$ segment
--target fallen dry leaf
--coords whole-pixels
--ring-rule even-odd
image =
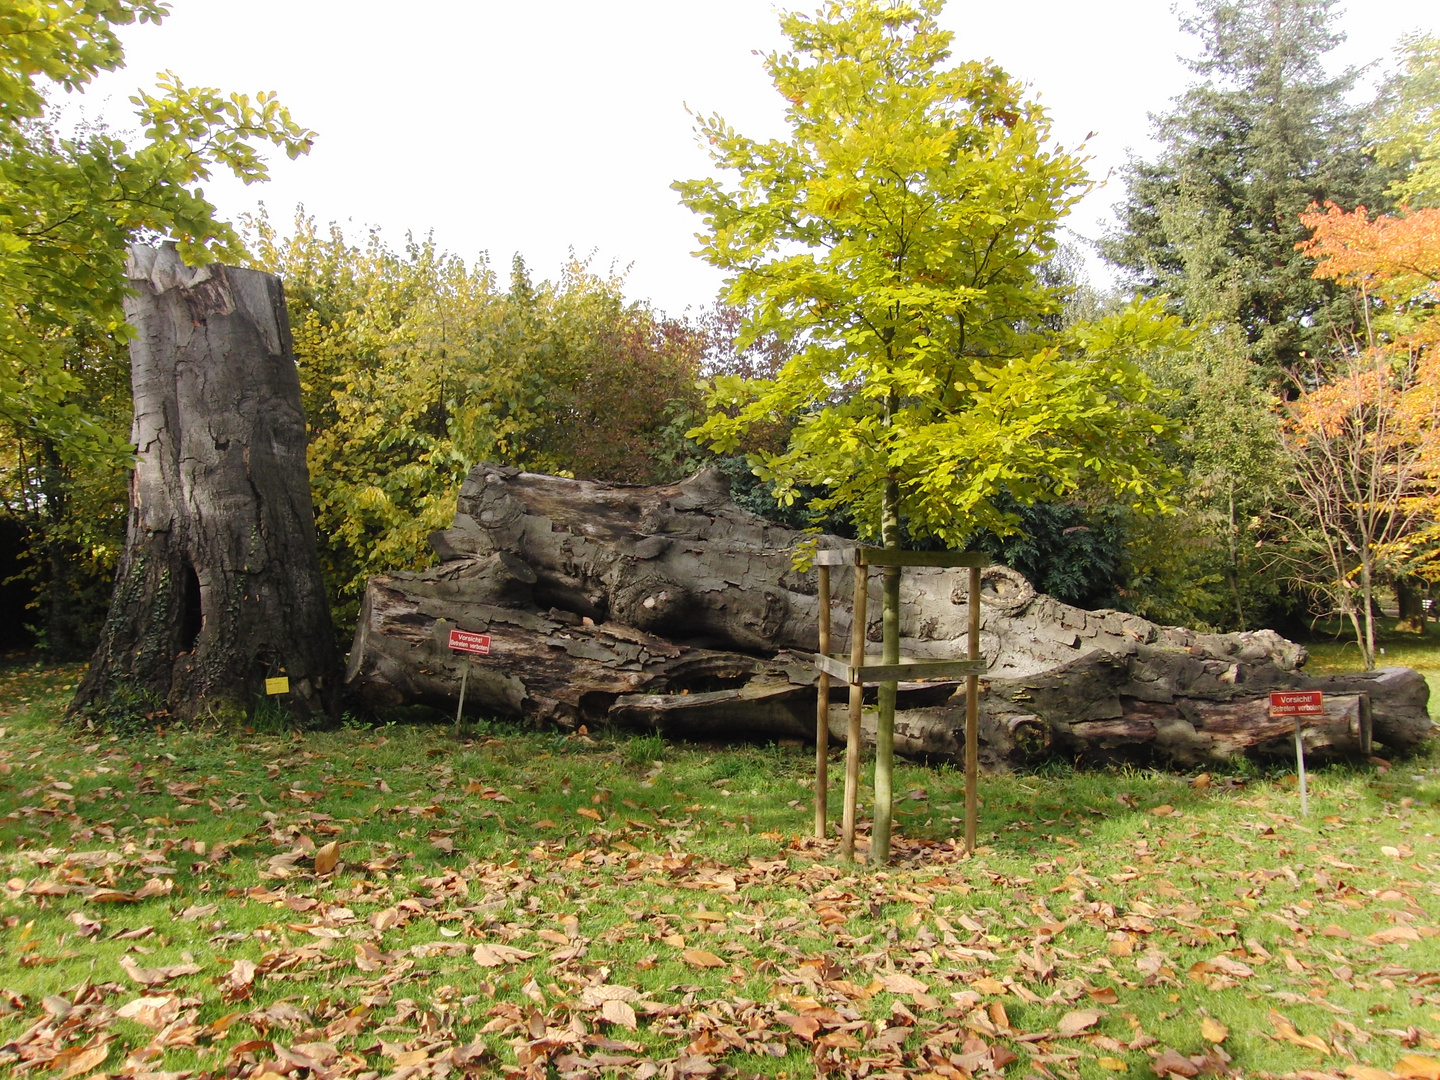
[[[1057,1025],[1057,1031],[1063,1037],[1073,1037],[1093,1026],[1104,1016],[1103,1011],[1096,1009],[1085,1009],[1071,1011],[1062,1016]]]
[[[178,1016],[180,1006],[178,997],[143,996],[133,1000],[116,1010],[116,1016],[132,1021],[153,1030],[158,1030],[170,1023]]]
[[[336,868],[339,858],[339,846],[338,841],[330,841],[317,850],[314,857],[314,870],[317,876],[325,876],[331,874]]]
[[[1288,1019],[1273,1011],[1270,1015],[1271,1023],[1275,1030],[1275,1038],[1299,1046],[1314,1050],[1327,1056],[1330,1052],[1330,1046],[1321,1038],[1315,1035],[1302,1035]],[[1439,1076],[1434,1080],[1440,1080]]]
[[[895,972],[880,976],[879,981],[886,991],[897,994],[919,994],[927,993],[929,988],[926,984],[905,973]]]
[[[1097,1065],[1102,1069],[1113,1072],[1128,1072],[1130,1066],[1124,1061],[1114,1057],[1100,1057],[1097,1061]]]
[[[1344,1074],[1354,1080],[1395,1080],[1394,1074],[1382,1069],[1371,1066],[1358,1064],[1353,1064],[1346,1067]]]
[[[683,960],[693,966],[704,968],[713,968],[727,966],[725,961],[713,953],[706,950],[696,949],[687,949],[681,953]]]
[[[532,958],[537,954],[505,945],[481,943],[474,947],[472,958],[477,965],[484,967],[498,967]]]
[[[1440,1060],[1420,1055],[1408,1055],[1399,1059],[1390,1071],[1402,1080],[1440,1080]]]
[[[631,1005],[622,1000],[611,998],[602,1002],[601,1012],[602,1018],[609,1022],[634,1031],[638,1025],[635,1012]]]
[[[1151,1064],[1152,1070],[1157,1076],[1162,1078],[1177,1075],[1188,1078],[1197,1076],[1200,1070],[1198,1065],[1172,1048],[1166,1048],[1164,1052],[1154,1059]]]
[[[1229,1029],[1223,1024],[1207,1016],[1200,1020],[1200,1031],[1202,1038],[1209,1042],[1217,1044],[1224,1042],[1229,1033]]]
[[[1368,935],[1366,940],[1372,944],[1380,945],[1401,942],[1415,942],[1421,940],[1421,935],[1414,927],[1406,925],[1397,925]]]
[[[602,815],[595,809],[588,807],[581,807],[575,812],[579,815],[593,820],[597,822],[602,821]]]
[[[257,970],[254,961],[242,958],[233,960],[229,977],[230,984],[238,989],[247,986],[253,982]]]
[[[120,958],[119,966],[137,983],[143,986],[155,986],[180,976],[199,973],[201,970],[200,966],[192,962],[155,968],[143,968],[129,955]]]
[[[108,1056],[109,1050],[107,1042],[102,1039],[97,1045],[81,1048],[72,1048],[74,1052],[64,1051],[49,1063],[51,1069],[63,1067],[63,1071],[57,1080],[69,1080],[93,1069],[104,1062]]]

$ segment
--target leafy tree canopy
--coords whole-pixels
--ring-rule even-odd
[[[978,531],[1012,532],[1019,518],[998,499],[1003,492],[1022,503],[1065,496],[1084,483],[1099,483],[1138,504],[1155,504],[1165,471],[1150,445],[1167,427],[1150,407],[1151,386],[1134,362],[1137,352],[1178,348],[1187,335],[1156,303],[1139,303],[1108,317],[1053,330],[1062,297],[1039,279],[1037,269],[1056,248],[1056,225],[1085,187],[1083,164],[1074,153],[1049,145],[1049,120],[1015,80],[987,62],[948,64],[951,36],[937,25],[940,0],[830,2],[818,16],[784,15],[782,25],[794,48],[767,56],[765,66],[787,105],[790,138],[763,143],[741,135],[717,115],[700,120],[697,130],[720,168],[737,176],[730,186],[712,178],[675,184],[685,204],[705,218],[702,257],[730,273],[727,301],[748,313],[740,344],[772,333],[797,350],[772,378],[715,378],[709,399],[716,412],[692,434],[723,454],[736,451],[755,430],[789,424],[783,448],[753,454],[755,469],[789,503],[804,484],[823,490],[813,508],[848,507],[860,529],[876,535],[884,519],[906,518],[910,533],[958,545]]]
[[[0,420],[19,437],[51,443],[62,456],[123,456],[125,446],[79,399],[85,390],[53,344],[78,324],[96,324],[109,334],[123,336],[124,262],[129,241],[159,234],[176,239],[192,262],[242,253],[236,232],[218,217],[198,186],[221,167],[248,183],[265,179],[268,171],[256,144],[271,143],[293,157],[308,151],[314,134],[296,124],[272,94],[242,95],[185,86],[171,74],[162,75],[157,94],[137,93],[132,99],[145,135],[135,147],[99,128],[63,135],[47,108],[56,89],[81,91],[99,72],[121,68],[124,56],[116,28],[139,21],[158,23],[168,11],[160,0],[54,0],[8,3],[0,14]]]
[[[693,467],[694,448],[683,437],[700,410],[696,383],[710,338],[698,328],[624,301],[621,278],[596,274],[574,259],[556,281],[536,281],[518,256],[504,285],[483,257],[470,264],[437,248],[429,237],[392,250],[374,231],[361,245],[350,242],[336,225],[325,230],[301,212],[290,236],[281,236],[263,217],[255,223],[253,245],[257,266],[283,276],[311,439],[308,453],[323,566],[343,622],[351,616],[369,575],[425,565],[434,557],[425,537],[452,522],[458,488],[471,466],[485,460],[585,479],[648,483],[676,479]]]
[[[1406,37],[1399,48],[1400,66],[1386,81],[1382,87],[1377,114],[1368,134],[1376,141],[1376,156],[1385,164],[1405,168],[1405,174],[1391,185],[1389,195],[1415,207],[1440,207],[1440,36],[1415,34]]]
[[[1190,64],[1199,78],[1155,124],[1163,149],[1155,162],[1132,161],[1126,172],[1127,199],[1117,208],[1120,228],[1104,241],[1103,253],[1149,293],[1170,295],[1173,307],[1193,319],[1221,318],[1241,328],[1251,358],[1273,383],[1325,350],[1336,326],[1349,326],[1355,316],[1349,293],[1310,275],[1314,263],[1294,246],[1307,235],[1298,217],[1311,203],[1332,201],[1348,207],[1381,204],[1389,172],[1377,168],[1365,150],[1363,116],[1344,99],[1357,77],[1352,68],[1333,76],[1324,69],[1324,56],[1344,39],[1333,27],[1338,0],[1199,0],[1195,15],[1182,23],[1198,40],[1201,55]]]

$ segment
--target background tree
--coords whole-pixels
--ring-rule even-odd
[[[1101,245],[1105,255],[1145,292],[1168,295],[1174,308],[1194,320],[1219,318],[1238,325],[1251,358],[1272,384],[1328,348],[1332,326],[1353,323],[1350,293],[1312,275],[1313,262],[1295,246],[1307,237],[1298,216],[1313,203],[1383,207],[1389,171],[1377,168],[1365,149],[1363,112],[1345,101],[1358,75],[1353,68],[1329,75],[1323,58],[1344,39],[1333,27],[1339,0],[1198,0],[1196,14],[1181,23],[1198,41],[1201,53],[1189,66],[1202,78],[1153,121],[1162,148],[1155,162],[1133,160],[1125,171],[1126,198],[1116,209],[1120,226]]]
[[[1440,36],[1415,34],[1405,37],[1397,50],[1401,64],[1382,85],[1369,135],[1375,141],[1377,158],[1384,164],[1404,170],[1403,175],[1393,182],[1387,193],[1394,199],[1414,207],[1440,207]]]
[[[1367,667],[1375,661],[1374,589],[1384,578],[1393,583],[1413,573],[1440,577],[1436,556],[1440,546],[1440,319],[1434,300],[1440,280],[1440,209],[1424,209],[1371,220],[1363,207],[1348,214],[1332,204],[1302,217],[1314,233],[1303,249],[1318,260],[1315,273],[1355,288],[1367,314],[1364,334],[1348,344],[1344,366],[1334,373],[1317,372],[1314,386],[1291,404],[1285,435],[1300,485],[1296,519],[1320,570],[1306,579],[1326,595],[1352,627]]]
[[[158,93],[133,97],[144,136],[132,145],[97,126],[64,133],[46,110],[57,90],[81,91],[98,73],[124,65],[118,28],[138,22],[159,22],[167,11],[159,0],[104,0],[9,5],[0,16],[0,368],[0,499],[23,521],[45,590],[39,624],[47,644],[61,652],[78,653],[91,645],[84,620],[86,594],[103,591],[86,567],[112,564],[117,548],[130,417],[122,313],[126,244],[163,234],[178,240],[192,262],[239,254],[238,238],[196,187],[222,167],[249,183],[266,179],[267,168],[256,144],[272,143],[293,157],[307,151],[314,134],[296,125],[271,94],[248,96],[187,87],[171,75],[162,76]]]
[[[460,484],[471,467],[482,460],[586,479],[652,483],[678,478],[693,469],[695,449],[683,436],[699,412],[697,377],[710,340],[703,329],[625,301],[620,277],[595,275],[578,259],[564,267],[558,280],[536,282],[517,256],[504,289],[484,258],[470,264],[439,249],[429,237],[393,251],[372,231],[362,245],[351,244],[336,225],[324,230],[301,212],[290,235],[282,237],[264,217],[252,223],[256,265],[284,277],[311,437],[309,459],[324,569],[340,621],[349,622],[368,576],[388,570],[426,566],[435,558],[425,537],[450,525]]]
[[[771,379],[716,378],[709,400],[718,410],[693,434],[721,453],[733,452],[752,429],[795,418],[783,449],[754,455],[754,468],[789,503],[803,484],[821,491],[814,508],[847,507],[862,532],[898,549],[903,531],[959,547],[982,529],[1010,533],[1018,521],[1001,494],[1022,503],[1061,497],[1092,481],[1138,504],[1154,504],[1163,468],[1150,443],[1166,426],[1146,404],[1151,388],[1131,358],[1136,351],[1173,347],[1184,338],[1177,321],[1148,304],[1056,334],[1045,321],[1058,313],[1061,299],[1037,277],[1038,265],[1055,249],[1055,227],[1084,184],[1083,166],[1072,153],[1048,145],[1048,120],[1014,80],[988,63],[946,65],[951,37],[936,23],[939,1],[828,3],[817,17],[782,16],[793,51],[768,55],[765,68],[788,103],[789,139],[761,143],[741,135],[717,116],[699,121],[699,134],[719,168],[739,174],[732,188],[712,179],[677,183],[683,202],[706,219],[701,256],[730,273],[725,300],[747,312],[741,345],[769,332],[795,344],[797,353]],[[888,859],[894,683],[882,688],[872,859]],[[893,662],[898,647],[898,572],[884,578],[884,655]]]
[[[1367,152],[1363,111],[1346,101],[1357,72],[1328,73],[1324,58],[1339,42],[1335,0],[1200,0],[1182,24],[1197,41],[1196,82],[1153,122],[1162,150],[1152,161],[1132,160],[1125,172],[1126,198],[1116,209],[1119,227],[1102,241],[1102,252],[1142,295],[1166,296],[1169,307],[1199,330],[1192,351],[1149,370],[1159,383],[1175,391],[1164,408],[1184,433],[1173,460],[1185,476],[1180,516],[1134,529],[1129,555],[1134,569],[1129,607],[1159,619],[1228,629],[1296,625],[1302,603],[1282,572],[1283,526],[1270,512],[1293,478],[1279,439],[1276,396],[1294,393],[1291,376],[1330,354],[1338,334],[1348,338],[1361,314],[1353,290],[1312,274],[1314,259],[1296,247],[1308,234],[1298,215],[1316,201],[1385,206],[1384,187],[1395,171],[1379,167]]]

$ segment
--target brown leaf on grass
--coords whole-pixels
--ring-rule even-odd
[[[1225,974],[1237,978],[1249,978],[1254,976],[1254,970],[1246,964],[1236,961],[1222,953],[1210,959],[1209,964]]]
[[[1229,1033],[1229,1029],[1224,1025],[1210,1017],[1206,1016],[1200,1020],[1200,1031],[1202,1038],[1212,1043],[1218,1044],[1224,1042]]]
[[[116,1016],[139,1024],[153,1030],[158,1030],[170,1023],[178,1016],[180,1005],[178,997],[143,996],[133,1000],[116,1010]]]
[[[1407,1055],[1396,1062],[1391,1071],[1402,1080],[1440,1080],[1440,1060],[1420,1055]]]
[[[1102,1010],[1094,1009],[1084,1009],[1071,1011],[1062,1016],[1057,1025],[1057,1031],[1063,1037],[1073,1037],[1092,1027],[1105,1015]]]
[[[579,815],[598,822],[602,820],[602,815],[596,810],[590,807],[581,807],[575,811]]]
[[[1421,935],[1417,929],[1408,925],[1398,925],[1369,934],[1366,939],[1369,943],[1377,945],[1389,944],[1401,942],[1416,942],[1421,940]]]
[[[584,1004],[590,1007],[603,1007],[607,1001],[619,1001],[627,1003],[638,1002],[641,996],[638,990],[632,987],[619,985],[603,984],[584,988],[581,993],[581,999]]]
[[[108,1043],[102,1039],[98,1044],[86,1047],[71,1047],[64,1050],[49,1062],[49,1067],[53,1069],[64,1068],[57,1080],[68,1080],[90,1071],[105,1061],[109,1052]]]
[[[81,937],[89,938],[99,934],[103,928],[103,924],[86,916],[83,912],[75,911],[67,917],[78,929]]]
[[[120,959],[119,965],[135,982],[143,986],[155,986],[181,976],[199,973],[203,969],[198,965],[189,961],[179,964],[153,968],[145,968],[138,965],[134,958],[127,955]]]
[[[1148,812],[1157,817],[1164,817],[1173,815],[1176,811],[1172,804],[1161,804],[1150,809]]]
[[[537,954],[505,945],[481,943],[475,946],[472,955],[474,962],[483,967],[498,967],[532,958]]]
[[[690,965],[703,968],[714,968],[728,966],[725,961],[712,952],[700,949],[687,949],[681,953],[683,960]]]
[[[1124,1060],[1113,1057],[1100,1057],[1096,1063],[1101,1069],[1114,1072],[1128,1072],[1129,1066]]]
[[[1087,993],[1090,998],[1100,1004],[1107,1005],[1113,1005],[1118,1003],[1118,994],[1113,987],[1103,986],[1093,986],[1088,988]]]
[[[970,983],[971,988],[979,993],[990,996],[1003,996],[1009,992],[1008,987],[992,977],[987,976]]]
[[[314,871],[317,876],[325,876],[330,874],[335,870],[339,860],[339,841],[330,841],[316,851],[314,857]]]
[[[1331,1051],[1327,1043],[1320,1036],[1300,1034],[1292,1022],[1280,1014],[1272,1011],[1269,1015],[1277,1040],[1288,1042],[1295,1045],[1314,1050],[1327,1056]],[[1434,1080],[1440,1080],[1439,1076]]]
[[[233,961],[229,975],[229,981],[232,987],[238,989],[248,986],[253,982],[257,970],[254,962],[248,959],[241,958]]]
[[[637,1030],[637,1021],[635,1011],[627,1002],[615,998],[611,998],[602,1002],[601,1009],[601,1015],[604,1020],[630,1030]]]
[[[776,1014],[776,1020],[784,1024],[790,1029],[791,1033],[804,1040],[809,1041],[813,1039],[821,1027],[821,1022],[816,1016],[808,1015],[798,1015],[786,1012]]]
[[[896,994],[923,994],[928,992],[929,988],[926,984],[905,973],[894,972],[881,976],[878,980],[887,991]]]
[[[1353,1064],[1345,1067],[1344,1074],[1354,1080],[1395,1080],[1394,1074],[1376,1067],[1358,1064]]]
[[[1004,1006],[1000,1001],[991,1002],[988,1008],[989,1017],[996,1028],[1004,1031],[1010,1028],[1009,1018]]]
[[[1151,1067],[1156,1076],[1164,1078],[1172,1075],[1177,1075],[1188,1078],[1197,1076],[1200,1070],[1198,1065],[1172,1048],[1168,1048],[1151,1062]]]

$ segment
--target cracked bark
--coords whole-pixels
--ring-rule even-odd
[[[463,663],[443,645],[450,627],[491,634],[492,656],[472,662],[468,698],[480,710],[572,726],[605,722],[683,737],[814,739],[815,674],[805,654],[817,646],[816,578],[794,570],[792,556],[801,535],[747,513],[731,501],[722,475],[704,471],[680,484],[649,487],[610,486],[482,465],[473,469],[461,491],[454,525],[430,539],[443,563],[432,571],[374,578],[369,585],[346,676],[350,690],[373,705],[424,702],[453,709]],[[1305,650],[1269,630],[1219,636],[1157,625],[1123,612],[1078,610],[1036,593],[1021,575],[996,565],[983,572],[981,651],[990,668],[979,701],[982,762],[991,770],[1029,764],[1054,753],[1089,761],[1123,760],[1189,766],[1293,754],[1289,722],[1270,722],[1265,706],[1270,689],[1320,688],[1332,698],[1329,714],[1305,725],[1306,749],[1317,758],[1361,755],[1361,720],[1373,715],[1375,739],[1390,751],[1411,749],[1430,736],[1426,683],[1408,668],[1322,679],[1304,675]],[[914,567],[901,576],[900,653],[912,657],[953,658],[965,656],[967,571]],[[962,681],[898,684],[894,750],[909,757],[962,761],[965,702]],[[867,640],[880,643],[880,575],[872,575]],[[830,737],[843,744],[846,687],[834,686]],[[838,604],[832,621],[832,642],[850,637],[850,605]],[[848,568],[832,570],[832,595],[847,597],[854,586]],[[866,739],[874,739],[874,708],[866,715]],[[840,548],[849,542],[822,536],[821,545]]]
[[[126,301],[126,316],[137,332],[130,346],[134,400],[133,440],[140,449],[133,475],[127,535],[109,615],[90,668],[70,711],[164,710],[181,719],[253,709],[268,677],[287,676],[292,690],[283,702],[300,715],[332,712],[338,697],[338,658],[319,564],[305,455],[306,429],[281,282],[273,275],[230,267],[186,268],[172,246],[132,248],[127,268],[135,294]]]

